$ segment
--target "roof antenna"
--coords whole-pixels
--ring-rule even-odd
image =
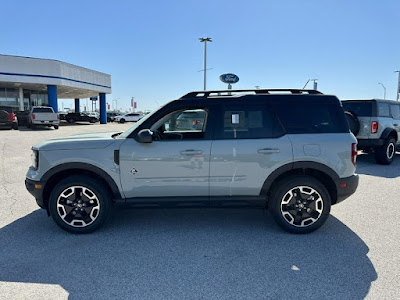
[[[310,80],[309,78],[303,88],[304,89],[305,89]]]

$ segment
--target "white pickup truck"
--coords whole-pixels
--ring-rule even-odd
[[[37,106],[33,106],[35,107],[32,107],[28,115],[27,125],[29,128],[33,128],[37,126],[45,126],[49,127],[53,126],[55,130],[59,128],[60,118],[58,113],[55,113],[52,107]]]

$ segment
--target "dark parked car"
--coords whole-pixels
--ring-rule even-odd
[[[64,112],[59,112],[60,120],[60,121],[63,120],[67,120],[65,118],[68,113]]]
[[[115,117],[120,115],[119,113],[111,112],[107,112],[107,122],[113,122],[115,121]]]
[[[18,126],[17,119],[13,110],[11,107],[0,106],[0,128],[8,127],[10,129],[18,129]]]
[[[90,116],[85,113],[69,113],[65,116],[65,120],[69,123],[80,122],[86,122],[95,123],[99,121],[100,120],[96,117]]]

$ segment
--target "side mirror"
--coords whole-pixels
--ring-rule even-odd
[[[152,143],[153,139],[153,132],[151,130],[147,129],[143,129],[141,130],[140,130],[137,137],[138,141],[138,142],[143,143]]]

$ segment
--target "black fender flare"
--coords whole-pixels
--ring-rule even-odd
[[[58,165],[45,173],[42,177],[41,181],[46,185],[50,178],[56,174],[64,171],[76,169],[74,170],[82,170],[89,171],[94,173],[100,177],[109,185],[114,196],[121,198],[121,194],[117,185],[110,175],[100,168],[90,164],[86,163],[72,162],[74,163],[66,163]]]
[[[284,165],[280,167],[271,173],[265,181],[259,195],[266,195],[270,189],[272,185],[278,177],[287,172],[292,171],[297,169],[301,170],[302,169],[311,169],[316,170],[322,172],[331,177],[334,182],[340,179],[338,174],[334,170],[327,166],[323,164],[317,162],[309,161],[304,161],[300,162],[295,162]]]
[[[398,139],[398,135],[396,131],[392,128],[386,128],[382,133],[380,139],[385,140],[393,133],[394,133],[395,138],[396,142]]]

